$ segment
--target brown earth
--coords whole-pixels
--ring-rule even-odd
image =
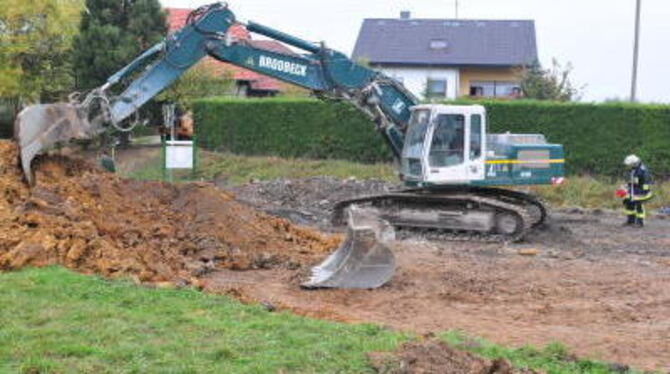
[[[0,142],[0,270],[16,269],[25,266],[41,266],[59,264],[84,273],[115,277],[130,277],[140,282],[166,282],[184,285],[198,282],[197,278],[213,270],[223,268],[240,270],[264,268],[283,268],[298,269],[331,251],[340,241],[339,236],[325,236],[313,230],[296,227],[286,220],[264,214],[235,201],[232,195],[205,184],[172,185],[163,183],[125,180],[99,170],[87,162],[63,156],[47,156],[35,161],[37,183],[31,190],[23,183],[21,173],[16,164],[17,150],[12,142]]]
[[[423,342],[413,342],[405,343],[396,353],[374,353],[368,355],[372,365],[379,374],[421,374],[446,373],[493,374],[534,373],[534,371],[520,370],[514,370],[508,361],[500,359],[492,361],[480,358],[468,353],[456,350],[442,342],[434,340],[430,340]]]
[[[264,301],[305,315],[343,321],[376,323],[399,329],[421,333],[435,333],[450,329],[458,329],[508,346],[536,345],[540,346],[556,341],[566,344],[576,355],[643,369],[670,372],[670,220],[661,215],[651,214],[644,230],[620,226],[623,219],[618,212],[572,209],[553,213],[553,220],[545,227],[533,233],[522,243],[511,245],[499,243],[457,243],[411,240],[391,242],[399,266],[391,283],[377,290],[335,290],[305,291],[299,289],[294,276],[284,271],[271,270],[240,273],[225,270],[210,274],[205,280],[205,288],[213,292],[224,289],[242,295],[248,300]],[[345,197],[347,186],[352,186],[353,195],[361,188],[363,181],[338,181],[321,178],[316,179],[258,183],[236,189],[240,197],[256,207],[300,220],[304,217],[325,217],[330,204],[322,199],[330,189]],[[322,226],[323,219],[314,219],[312,224]]]

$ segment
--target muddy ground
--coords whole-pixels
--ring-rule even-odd
[[[299,289],[293,274],[278,270],[237,272],[219,271],[208,276],[206,288],[214,292],[235,292],[248,298],[278,305],[306,315],[337,320],[371,322],[422,333],[437,332],[448,329],[460,329],[502,344],[517,346],[525,344],[541,345],[556,341],[564,343],[580,356],[630,365],[641,369],[670,370],[670,219],[652,213],[644,230],[622,227],[620,212],[572,209],[555,211],[549,223],[529,236],[524,242],[515,244],[438,242],[419,239],[392,242],[392,247],[397,257],[398,271],[390,283],[378,290],[333,290],[307,291]],[[339,180],[328,178],[313,178],[304,180],[282,180],[251,184],[232,189],[239,199],[260,209],[289,218],[296,222],[333,230],[327,218],[334,201],[363,193],[378,192],[394,189],[395,185],[375,181]]]
[[[503,359],[488,360],[477,357],[471,354],[453,349],[446,344],[435,339],[429,339],[423,342],[410,342],[403,344],[397,352],[391,352],[373,353],[368,355],[371,364],[379,374],[422,374],[445,373],[492,374],[533,374],[538,372],[530,370],[514,369],[508,361]]]

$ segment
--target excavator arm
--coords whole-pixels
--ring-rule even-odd
[[[274,29],[252,22],[246,25],[247,30],[301,49],[305,53],[288,55],[257,47],[248,40],[237,40],[226,32],[236,23],[234,15],[225,5],[213,4],[195,11],[185,27],[148,51],[112,77],[107,84],[112,85],[139,67],[148,58],[160,53],[160,58],[140,77],[132,82],[113,104],[111,110],[111,120],[117,124],[135,112],[142,105],[172,83],[182,74],[206,55],[310,90],[319,95],[351,102],[375,121],[396,156],[401,153],[403,136],[410,114],[409,107],[416,104],[417,100],[397,82],[380,73],[355,63],[342,53],[308,42]]]
[[[28,106],[18,117],[15,131],[21,150],[21,164],[28,181],[32,183],[31,161],[37,155],[57,143],[74,139],[89,138],[104,131],[110,125],[124,132],[130,128],[119,125],[139,110],[143,105],[175,82],[180,76],[207,55],[212,57],[310,90],[319,96],[349,101],[371,118],[396,157],[400,156],[410,115],[410,107],[417,103],[417,99],[399,83],[380,73],[358,64],[339,52],[326,48],[324,44],[317,45],[257,23],[249,22],[246,29],[303,50],[303,54],[288,55],[256,47],[249,40],[237,40],[227,31],[237,22],[234,14],[225,4],[215,3],[198,8],[189,15],[185,26],[148,50],[109,78],[105,84],[93,90],[80,101],[74,100],[68,103]],[[131,83],[118,95],[109,94],[113,87],[126,80]]]
[[[139,110],[143,105],[168,87],[206,55],[310,90],[318,96],[350,102],[370,117],[396,157],[400,157],[410,116],[410,107],[417,103],[416,98],[400,84],[380,73],[358,64],[339,52],[326,48],[324,44],[317,45],[251,21],[246,26],[248,31],[257,33],[300,49],[303,54],[284,54],[256,47],[250,40],[238,40],[227,31],[236,23],[235,16],[225,4],[216,3],[198,8],[189,15],[185,26],[148,50],[109,78],[105,84],[91,91],[81,100],[73,99],[68,103],[37,105],[25,108],[18,116],[15,131],[20,150],[20,162],[28,182],[32,184],[31,163],[34,157],[59,142],[92,137],[108,129],[110,125],[121,131],[130,129],[120,125]],[[383,285],[393,275],[395,264],[393,254],[383,243],[388,231],[386,225],[353,208],[349,213],[349,230],[345,242],[322,265],[313,269],[313,276],[304,286],[309,288],[320,287],[372,288]],[[110,94],[117,84],[130,79],[130,84],[118,95]]]

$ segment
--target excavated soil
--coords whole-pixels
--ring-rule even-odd
[[[375,353],[367,355],[374,369],[381,374],[421,374],[444,373],[483,374],[535,373],[534,371],[520,370],[514,370],[508,361],[500,359],[491,361],[480,358],[468,353],[456,350],[439,341],[431,340],[423,342],[412,342],[404,344],[396,353]]]
[[[141,282],[167,282],[181,285],[198,283],[198,278],[211,271],[222,268],[239,270],[281,268],[299,271],[331,251],[340,241],[340,236],[325,236],[313,230],[296,227],[284,219],[266,215],[236,201],[231,194],[206,184],[192,184],[172,185],[163,183],[125,180],[99,170],[87,162],[63,156],[46,156],[35,161],[37,184],[30,189],[22,182],[22,175],[17,166],[17,149],[12,142],[0,142],[0,271],[25,267],[59,264],[80,272],[111,277],[129,277]]]

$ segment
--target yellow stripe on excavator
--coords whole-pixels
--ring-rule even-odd
[[[536,164],[557,163],[565,163],[565,159],[555,159],[533,160],[517,160],[505,159],[503,160],[486,160],[485,163],[488,164]]]

